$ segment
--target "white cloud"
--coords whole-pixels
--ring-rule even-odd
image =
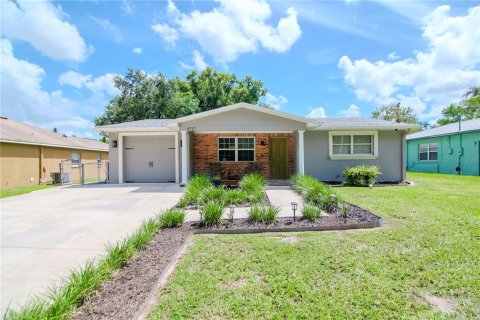
[[[139,55],[143,52],[143,49],[139,47],[137,47],[133,49],[132,52]]]
[[[123,41],[123,36],[119,28],[113,24],[107,19],[92,16],[91,19],[100,26],[101,26],[104,31],[108,37],[112,40],[117,43],[119,43]]]
[[[58,80],[61,85],[70,85],[75,87],[79,89],[82,88],[87,88],[95,95],[103,94],[107,96],[113,96],[119,93],[118,89],[114,86],[114,80],[115,74],[111,73],[106,74],[95,78],[90,74],[85,75],[71,70],[60,75]]]
[[[125,15],[130,15],[134,13],[134,8],[130,1],[124,0],[122,2],[121,9]]]
[[[90,75],[83,75],[77,72],[73,71],[69,71],[60,75],[58,80],[61,85],[63,85],[67,84],[73,86],[77,88],[82,88],[85,84],[86,82],[90,81],[92,76]]]
[[[56,127],[63,131],[70,130],[74,130],[78,131],[87,130],[93,126],[91,122],[77,113],[75,109],[75,103],[70,100],[63,95],[62,91],[56,91],[48,92],[42,89],[42,82],[45,75],[44,69],[39,66],[24,60],[17,59],[13,53],[13,47],[9,40],[1,39],[1,46],[0,80],[2,113],[10,118],[20,121],[31,123],[49,129]]]
[[[322,107],[317,107],[319,108],[312,109],[307,116],[309,118],[324,118],[328,117],[326,115],[325,109]]]
[[[168,4],[167,11],[170,15],[177,30],[164,24],[153,25],[152,29],[162,34],[173,35],[174,40],[166,43],[174,42],[177,38],[178,33],[197,42],[205,53],[213,57],[216,63],[224,64],[236,60],[238,56],[245,53],[257,51],[259,47],[276,52],[287,52],[302,34],[297,21],[297,11],[290,7],[286,12],[286,16],[280,19],[275,27],[267,23],[272,14],[270,6],[265,0],[251,0],[237,1],[219,0],[219,6],[207,12],[193,11],[187,14],[181,13],[171,0]]]
[[[192,53],[192,57],[193,65],[179,61],[179,63],[182,69],[191,70],[195,70],[202,71],[208,67],[208,65],[205,61],[203,56],[202,55],[198,50],[194,50]]]
[[[2,21],[2,35],[11,38],[27,42],[44,55],[57,60],[64,60],[80,62],[85,60],[89,54],[93,51],[93,47],[87,45],[74,25],[65,21],[67,17],[60,6],[55,6],[48,1],[30,1],[20,0],[14,1],[9,0],[5,1],[1,1]]]
[[[193,61],[197,70],[202,71],[208,67],[208,65],[205,61],[203,57],[199,51],[195,50],[193,52]]]
[[[345,117],[359,117],[360,115],[360,108],[354,104],[351,104],[348,109],[342,110],[341,109],[340,114]]]
[[[93,124],[89,119],[100,114],[111,97],[117,92],[113,85],[113,79],[114,75],[109,73],[95,78],[90,75],[85,75],[72,71],[67,72],[59,76],[59,82],[77,88],[76,93],[82,97],[78,101],[67,97],[62,90],[46,91],[42,85],[46,74],[43,68],[28,61],[19,59],[14,56],[13,46],[9,40],[1,38],[0,79],[2,114],[15,120],[32,124],[50,130],[54,127],[65,133],[71,132],[79,136],[83,136],[92,130]]]
[[[267,93],[265,97],[265,102],[270,105],[275,109],[277,110],[279,109],[288,102],[287,98],[282,95],[278,95],[276,96],[269,93]]]
[[[480,60],[480,29],[477,24],[480,19],[480,6],[470,8],[465,16],[449,16],[450,6],[440,6],[424,18],[423,35],[428,44],[428,50],[416,52],[413,58],[405,59],[392,62],[379,61],[373,62],[363,59],[353,61],[347,56],[341,57],[338,64],[339,68],[343,70],[345,82],[352,87],[358,99],[379,104],[394,100],[400,100],[411,103],[417,112],[423,112],[420,117],[439,117],[442,106],[446,106],[450,103],[460,98],[463,92],[470,86],[477,84],[480,78],[480,71],[478,67]]]
[[[400,57],[396,52],[392,52],[388,55],[388,59],[391,60],[396,60],[400,58]]]
[[[166,24],[159,23],[151,26],[152,30],[160,35],[163,39],[168,45],[174,45],[175,43],[178,38],[178,34],[177,30],[171,27]]]

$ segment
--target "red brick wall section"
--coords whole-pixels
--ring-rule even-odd
[[[217,134],[193,134],[194,153],[193,160],[194,174],[203,173],[209,173],[210,170],[209,163],[218,163],[218,137],[255,137],[256,149],[256,157],[255,161],[262,163],[262,174],[265,178],[269,179],[269,154],[268,150],[269,141],[269,137],[286,137],[288,146],[288,171],[291,176],[294,172],[294,149],[293,145],[294,141],[292,133],[262,133],[257,134],[241,133]],[[249,162],[221,162],[222,168],[222,179],[232,179],[230,180],[240,179],[248,166]],[[265,145],[260,145],[263,140]]]

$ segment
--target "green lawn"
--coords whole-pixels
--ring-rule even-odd
[[[3,190],[0,190],[0,198],[4,198],[23,194],[52,187],[56,185],[34,185],[36,186],[21,187]]]
[[[199,235],[195,237],[193,248],[181,263],[160,298],[152,319],[177,318],[250,318],[302,318],[345,319],[433,319],[452,318],[479,319],[480,313],[480,177],[409,173],[408,179],[418,183],[413,187],[344,188],[338,189],[346,200],[369,209],[385,218],[385,228],[365,231],[320,232],[249,235]],[[456,305],[456,313],[443,313],[427,304],[422,299],[426,294],[451,299]],[[279,242],[280,237],[299,237],[296,243]]]

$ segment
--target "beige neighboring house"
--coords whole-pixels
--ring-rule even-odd
[[[108,144],[96,140],[67,136],[13,120],[1,116],[0,121],[0,167],[1,189],[8,189],[17,187],[37,185],[43,183],[52,182],[51,173],[60,171],[59,165],[63,160],[65,170],[69,175],[70,181],[79,181],[80,173],[79,167],[81,163],[86,163],[85,180],[96,179],[100,173],[104,178],[106,173],[105,162],[108,158]]]

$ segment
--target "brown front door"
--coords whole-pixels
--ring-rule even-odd
[[[288,159],[287,138],[283,137],[272,137],[269,141],[269,152],[270,174],[270,178],[275,179],[283,179],[288,178]]]

